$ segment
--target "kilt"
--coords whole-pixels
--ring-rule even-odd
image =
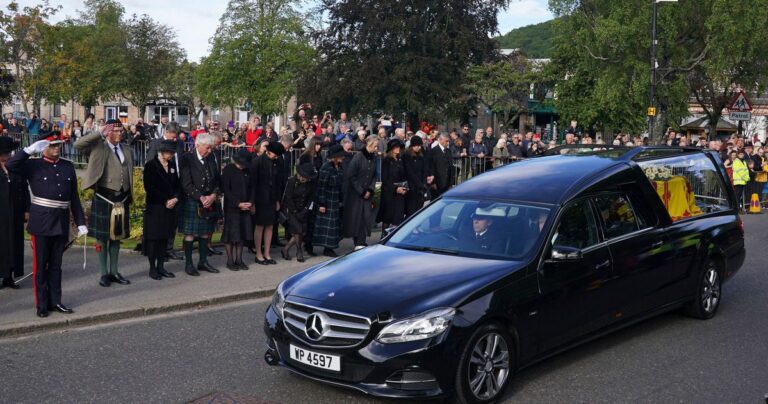
[[[111,240],[110,233],[110,225],[112,205],[100,197],[95,195],[92,201],[89,215],[88,228],[89,233],[88,235],[100,241],[106,241]],[[123,204],[127,220],[125,222],[125,229],[126,239],[130,234],[130,207],[127,199]]]
[[[183,235],[195,235],[199,236],[203,235],[207,235],[213,232],[215,227],[215,221],[200,218],[198,214],[198,208],[199,204],[197,201],[185,200],[181,207],[181,219],[180,230]]]

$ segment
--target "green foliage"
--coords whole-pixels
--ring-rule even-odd
[[[522,53],[514,53],[497,61],[472,66],[468,70],[464,87],[467,93],[474,95],[474,100],[481,103],[500,115],[505,119],[504,124],[513,119],[516,114],[527,109],[531,83],[538,82],[537,73],[529,60]]]
[[[133,202],[130,206],[130,224],[131,228],[130,237],[131,239],[140,240],[143,235],[143,230],[144,212],[146,205],[146,193],[143,181],[143,172],[141,168],[133,168]]]
[[[310,102],[320,110],[350,111],[353,115],[385,111],[399,116],[403,112],[415,113],[428,119],[466,109],[468,99],[464,96],[462,86],[468,66],[492,60],[496,55],[496,43],[489,36],[497,33],[497,11],[507,5],[508,0],[449,0],[436,2],[431,0],[392,1],[388,0],[322,0],[318,13],[326,17],[324,29],[316,34],[316,46],[322,59],[313,71],[307,75],[300,88],[299,99]]]
[[[557,107],[564,119],[577,119],[588,126],[641,132],[646,125],[645,112],[649,102],[651,1],[639,0],[616,1],[608,0],[550,0],[550,7],[558,17],[553,24],[554,36],[553,61],[547,68],[548,77],[557,83]],[[658,49],[657,103],[661,125],[676,126],[688,113],[688,103],[692,94],[708,114],[711,122],[716,122],[738,88],[758,92],[765,88],[768,77],[765,73],[768,62],[768,11],[764,0],[747,0],[736,2],[725,0],[702,0],[659,4],[657,25]]]
[[[303,72],[314,63],[316,55],[308,43],[303,16],[296,10],[297,2],[293,0],[230,0],[227,9],[211,42],[212,46],[210,55],[203,59],[196,73],[196,89],[205,104],[220,106],[238,106],[250,101],[254,111],[260,114],[268,114],[281,111],[290,96],[296,94],[297,84]]]
[[[506,34],[496,38],[499,49],[518,49],[531,58],[547,58],[551,57],[553,37],[552,27],[553,21],[551,20],[542,23],[521,27],[510,31]]]

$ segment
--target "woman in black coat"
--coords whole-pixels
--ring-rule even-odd
[[[256,255],[255,262],[262,265],[277,264],[270,256],[270,249],[272,240],[273,226],[276,220],[276,211],[280,209],[277,175],[279,169],[277,165],[277,158],[284,153],[285,149],[280,142],[270,142],[264,154],[255,159],[251,166],[252,195],[251,201],[255,210],[254,221],[255,226],[254,239],[254,244]]]
[[[299,158],[297,166],[305,164],[311,164],[314,168],[315,171],[319,172],[322,167],[323,161],[320,153],[322,146],[320,139],[316,137],[312,137],[309,141],[308,145]],[[308,225],[308,230],[302,239],[306,241],[304,244],[305,251],[311,256],[315,256],[313,241],[314,226],[316,218],[316,212],[312,209],[309,214],[307,225]]]
[[[317,172],[311,163],[305,163],[297,167],[297,175],[288,179],[282,201],[282,208],[287,218],[286,227],[291,234],[291,238],[286,245],[281,250],[281,254],[285,260],[291,260],[290,253],[290,248],[296,245],[297,253],[297,261],[304,262],[302,250],[302,242],[308,231],[310,207],[314,199],[315,187],[314,181],[317,176]]]
[[[241,150],[233,155],[233,162],[225,167],[222,174],[222,191],[224,195],[224,226],[221,241],[225,243],[227,258],[227,268],[234,271],[249,269],[242,259],[243,246],[253,240],[253,229],[251,219],[251,180],[249,170],[252,154],[245,150]]]
[[[428,191],[427,184],[427,166],[422,150],[423,142],[420,136],[413,136],[410,142],[409,146],[402,159],[405,173],[407,178],[409,191],[405,194],[405,214],[408,218],[423,207],[426,199],[426,195]]]
[[[163,140],[160,144],[158,155],[150,157],[144,168],[143,175],[143,182],[146,193],[146,204],[143,227],[144,247],[150,263],[149,275],[152,279],[160,280],[164,277],[170,278],[175,276],[164,269],[164,260],[168,239],[175,231],[176,225],[175,220],[176,216],[174,208],[180,195],[180,180],[175,168],[170,162],[176,152],[177,142],[172,140]]]
[[[382,163],[381,199],[377,217],[377,221],[382,223],[382,238],[385,236],[387,228],[391,226],[397,226],[403,221],[405,214],[405,197],[408,191],[407,180],[402,159],[400,155],[403,145],[399,139],[393,139],[388,142],[387,149],[387,154]]]
[[[366,238],[370,236],[372,221],[372,205],[376,180],[375,175],[375,160],[379,139],[375,136],[369,136],[366,141],[366,145],[360,152],[355,155],[349,165],[348,172],[344,172],[345,180],[343,207],[343,213],[342,228],[343,236],[353,238],[356,249],[366,246]]]

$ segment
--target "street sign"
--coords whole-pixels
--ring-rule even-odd
[[[729,107],[729,111],[736,111],[743,112],[752,111],[751,105],[744,92],[740,91]]]
[[[647,111],[647,115],[651,117],[656,116],[656,108],[654,107],[648,107]]]
[[[750,121],[752,117],[751,112],[747,111],[732,111],[729,113],[729,117],[731,120],[740,121]]]

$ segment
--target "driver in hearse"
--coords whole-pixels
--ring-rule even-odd
[[[486,208],[478,207],[472,215],[472,224],[471,231],[464,231],[459,240],[469,251],[484,252],[495,254],[503,254],[505,242],[503,237],[494,224],[506,217],[506,213],[504,209],[496,207]]]

